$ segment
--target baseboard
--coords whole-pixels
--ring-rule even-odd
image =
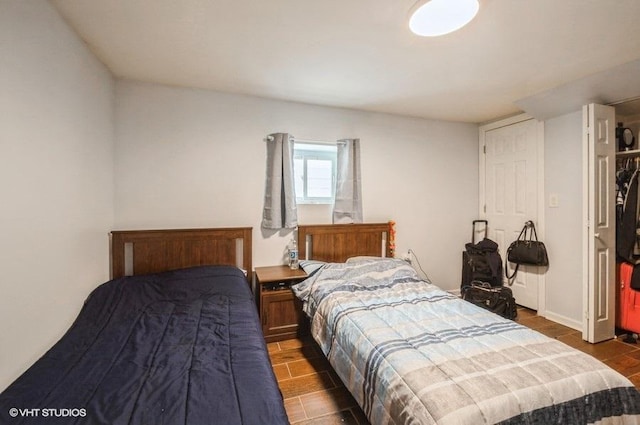
[[[458,296],[456,297],[461,297],[461,290],[459,289],[448,289],[446,291],[452,294]]]
[[[555,322],[573,329],[578,331],[582,331],[582,323],[580,322],[562,315],[551,312],[547,310],[545,313],[544,317],[549,320]]]

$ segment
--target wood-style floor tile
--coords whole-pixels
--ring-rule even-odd
[[[634,351],[629,352],[624,355],[626,355],[633,358],[638,359],[640,360],[640,345],[631,345],[637,349]]]
[[[292,349],[296,349],[301,347],[315,344],[313,340],[310,336],[305,337],[297,338],[287,340],[279,341],[278,344],[282,350]]]
[[[329,413],[337,412],[358,406],[356,402],[346,388],[342,386],[330,390],[311,393],[300,396],[300,399],[308,416],[313,417],[320,416]]]
[[[284,404],[287,415],[290,423],[294,423],[302,421],[308,419],[304,409],[301,401],[299,397],[293,397],[284,399]]]
[[[640,389],[640,374],[636,374],[627,378],[633,383],[636,388]]]
[[[295,377],[308,374],[321,372],[324,371],[328,371],[332,372],[332,369],[327,359],[323,356],[320,356],[312,358],[306,359],[308,358],[292,361],[287,363],[288,368],[292,377]]]
[[[528,317],[536,317],[537,315],[536,311],[528,309],[528,308],[519,307],[518,310],[517,315],[518,313],[518,319],[520,319]]]
[[[624,354],[612,358],[612,359],[605,361],[605,364],[627,377],[640,373],[640,359]]]
[[[271,343],[267,343],[267,349],[269,353],[280,351],[280,348],[277,342],[273,342]]]
[[[637,350],[632,346],[616,340],[610,340],[595,344],[589,343],[583,340],[579,334],[572,334],[558,337],[559,340],[567,344],[594,357],[599,360],[604,361],[625,353],[631,352]]]
[[[288,379],[292,377],[288,367],[287,363],[283,363],[279,364],[271,365],[275,374],[277,381],[282,381],[280,380]]]
[[[350,410],[346,410],[338,412],[325,415],[311,419],[296,423],[296,425],[361,425]]]
[[[545,318],[538,316],[521,317],[519,312],[519,316],[516,321],[521,324],[531,329],[536,329],[548,325],[548,321]]]
[[[273,365],[299,360],[316,358],[321,356],[320,350],[315,347],[311,345],[306,345],[301,347],[284,350],[277,351],[270,354],[271,361]]]
[[[311,374],[284,380],[278,382],[284,399],[318,391],[331,389],[337,386],[327,371],[315,374]]]
[[[557,338],[561,336],[576,334],[577,332],[574,330],[565,326],[551,322],[551,323],[539,327],[535,330],[551,338]]]

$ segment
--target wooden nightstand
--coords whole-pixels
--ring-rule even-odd
[[[271,342],[294,338],[308,333],[308,321],[302,310],[302,303],[293,293],[289,286],[305,279],[307,275],[302,269],[292,270],[287,266],[259,267],[255,268],[257,299],[262,328],[266,342]]]

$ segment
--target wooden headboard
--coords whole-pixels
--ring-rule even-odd
[[[112,278],[116,278],[131,274],[136,275],[159,272],[200,265],[228,265],[237,266],[247,271],[247,275],[251,277],[252,267],[252,227],[247,227],[231,228],[182,229],[115,231],[111,231],[112,261]]]
[[[391,257],[390,240],[390,223],[359,223],[354,224],[310,225],[299,225],[298,230],[299,259],[311,259],[329,262],[343,262],[354,256],[379,256]]]

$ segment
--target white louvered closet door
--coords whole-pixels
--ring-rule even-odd
[[[615,333],[615,300],[616,296],[615,261],[615,127],[615,111],[614,107],[593,104],[583,106],[583,135],[585,147],[583,159],[586,185],[583,195],[585,215],[583,246],[585,284],[583,300],[587,320],[583,321],[583,339],[593,343],[613,338]]]

